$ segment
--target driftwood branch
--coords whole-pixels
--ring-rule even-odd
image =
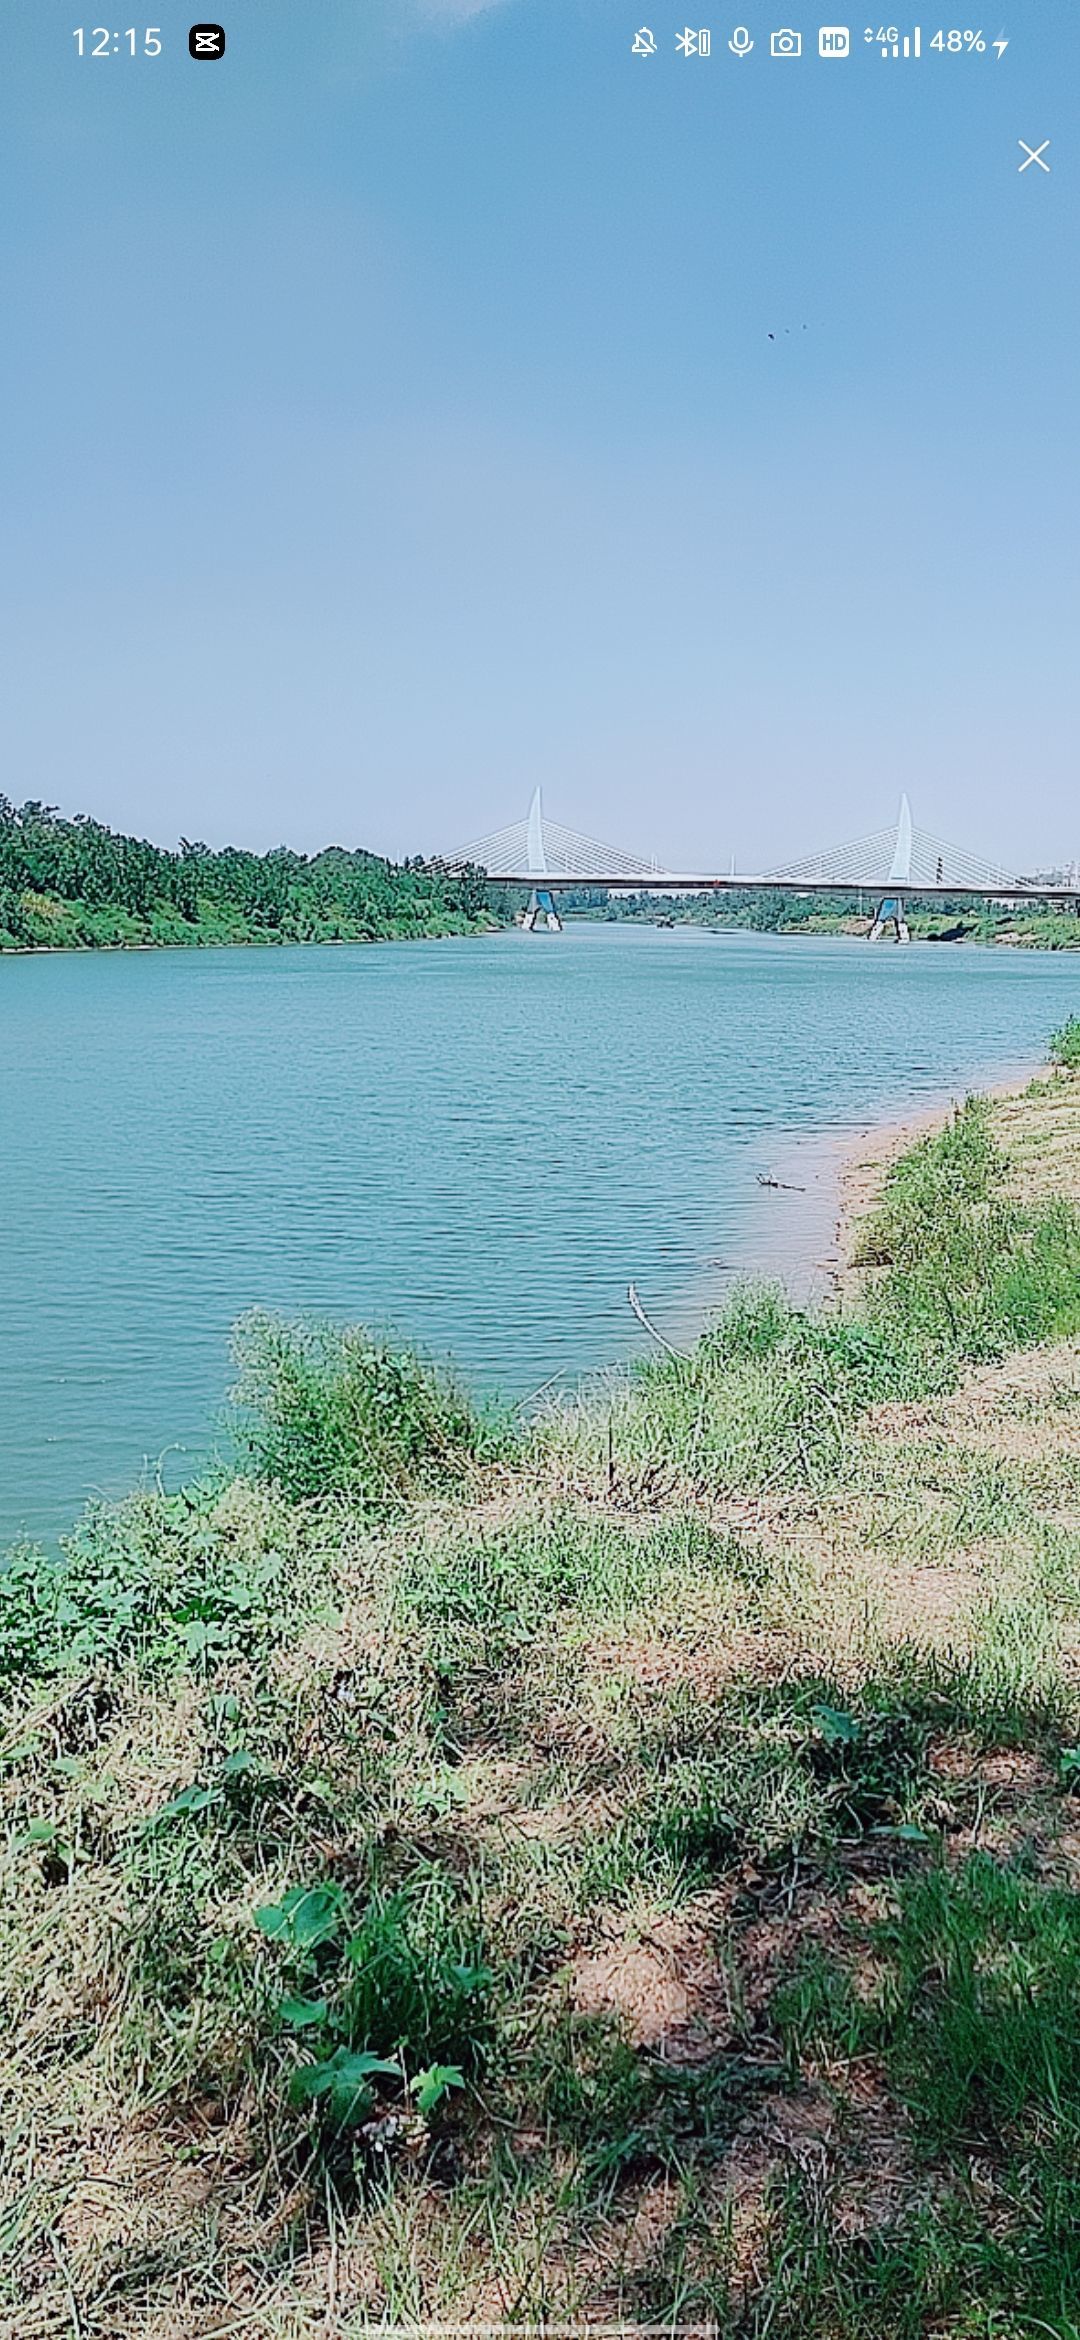
[[[758,1184],[763,1187],[787,1191],[806,1193],[806,1188],[804,1186],[780,1180],[770,1175],[759,1172],[756,1175]]]
[[[511,1413],[516,1413],[533,1404],[564,1377],[569,1368],[564,1366],[558,1369],[536,1389],[521,1397],[511,1408]]]
[[[687,1353],[675,1347],[658,1329],[648,1317],[640,1301],[635,1284],[631,1281],[628,1286],[627,1297],[633,1313],[643,1327],[659,1344],[668,1354],[682,1361],[687,1361]]]

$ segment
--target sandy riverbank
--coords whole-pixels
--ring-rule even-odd
[[[932,1131],[941,1127],[967,1094],[975,1092],[999,1103],[1020,1098],[1040,1068],[1031,1066],[995,1083],[970,1085],[899,1120],[867,1125],[854,1143],[845,1146],[839,1174],[840,1221],[838,1229],[841,1251],[846,1252],[852,1226],[875,1202],[889,1167],[907,1148]]]
[[[716,1305],[722,1307],[734,1285],[779,1283],[792,1301],[800,1307],[832,1302],[845,1291],[855,1226],[877,1200],[889,1165],[917,1139],[941,1127],[967,1094],[977,1091],[1000,1103],[1021,1098],[1041,1069],[1035,1062],[1013,1067],[993,1083],[965,1082],[904,1113],[833,1131],[781,1135],[756,1167],[757,1193],[734,1258],[723,1260],[724,1286]]]
[[[816,1267],[826,1276],[828,1292],[843,1297],[855,1272],[850,1265],[857,1227],[875,1206],[892,1163],[921,1138],[943,1127],[967,1096],[976,1093],[991,1100],[996,1118],[1017,1123],[1018,1110],[1032,1083],[1048,1068],[1032,1064],[1011,1069],[1008,1075],[990,1083],[972,1082],[902,1117],[865,1125],[854,1137],[845,1132],[829,1145],[830,1159],[806,1167],[813,1170],[821,1187],[832,1181],[833,1223],[830,1243]],[[1030,1124],[1030,1111],[1022,1117]]]

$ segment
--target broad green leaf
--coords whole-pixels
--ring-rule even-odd
[[[459,2068],[433,2065],[416,2075],[411,2083],[411,2093],[415,2096],[418,2111],[422,2117],[428,2118],[447,2094],[454,2089],[465,2087],[464,2077]]]
[[[64,1839],[58,1827],[51,1821],[40,1819],[31,1822],[21,1840],[22,1847],[40,1852],[51,1852],[69,1870],[74,1866],[75,1854],[72,1845]]]
[[[847,1713],[821,1704],[815,1708],[813,1717],[816,1727],[827,1745],[853,1744],[860,1736],[860,1726],[857,1720]]]
[[[341,2047],[331,2058],[303,2067],[293,2077],[289,2091],[294,2102],[324,2101],[327,2116],[338,2127],[354,2126],[366,2117],[374,2103],[373,2079],[381,2075],[401,2081],[400,2066],[366,2051],[352,2051]]]
[[[261,1932],[272,1939],[279,1939],[298,1951],[308,1951],[333,1938],[339,1930],[342,1921],[343,1897],[336,1885],[290,1888],[278,1905],[262,1905],[255,1913],[255,1922]]]
[[[182,1637],[185,1649],[190,1656],[197,1656],[224,1643],[227,1638],[223,1627],[218,1622],[207,1622],[195,1617],[183,1626]]]
[[[351,2126],[364,2117],[373,2102],[372,2079],[378,2076],[388,2076],[400,2082],[402,2075],[398,2065],[365,2052],[358,2054],[340,2050],[332,2062],[334,2070],[328,2105],[330,2116],[339,2127]]]
[[[182,1790],[151,1816],[154,1822],[159,1822],[179,1816],[202,1812],[224,1800],[221,1788],[209,1788],[193,1784]]]
[[[277,2011],[279,2018],[288,2028],[299,2029],[316,2026],[325,2020],[328,2010],[328,2002],[325,1998],[316,2000],[287,1996],[280,2001]]]
[[[289,2085],[289,2097],[295,2103],[302,2103],[314,2100],[329,2092],[334,2079],[329,2063],[321,2062],[304,2066],[293,2073]]]
[[[451,1969],[452,1976],[461,1989],[469,1993],[476,1992],[490,1987],[495,1979],[493,1971],[486,1966],[461,1963],[455,1963]]]

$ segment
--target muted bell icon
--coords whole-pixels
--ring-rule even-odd
[[[744,56],[748,54],[755,44],[748,28],[740,26],[735,28],[728,44],[729,48],[736,56]]]

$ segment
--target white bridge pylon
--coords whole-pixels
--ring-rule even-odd
[[[899,892],[945,891],[1013,894],[1032,890],[1029,883],[963,848],[946,843],[915,825],[907,793],[902,796],[896,822],[864,838],[769,869],[750,883],[860,888],[885,894],[894,888]]]
[[[580,879],[602,883],[605,876],[614,879],[664,877],[669,875],[655,859],[649,860],[580,834],[546,818],[543,808],[541,787],[534,792],[527,819],[476,840],[454,855],[454,864],[470,863],[486,870],[491,878],[512,877],[568,883]]]

